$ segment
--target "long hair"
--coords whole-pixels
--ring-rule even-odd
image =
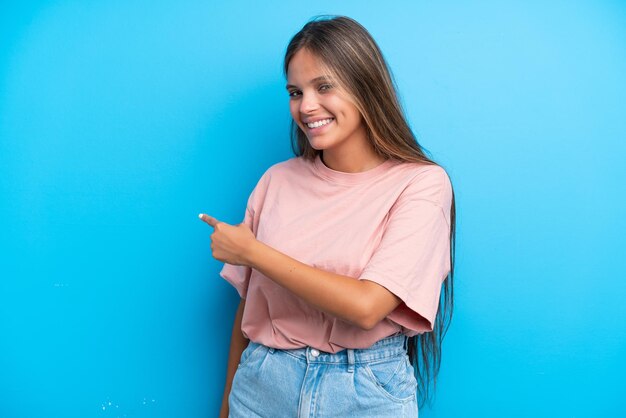
[[[438,165],[426,156],[426,152],[417,141],[406,120],[404,111],[397,97],[395,82],[381,51],[369,32],[360,24],[347,16],[318,15],[310,20],[289,42],[284,59],[283,70],[286,78],[291,59],[303,47],[317,57],[327,76],[336,81],[337,87],[357,108],[363,117],[368,138],[376,154],[386,159],[393,158],[402,161]],[[432,331],[409,337],[407,350],[418,384],[418,403],[420,408],[427,399],[430,405],[430,385],[432,380],[434,392],[440,364],[442,342],[452,319],[453,303],[453,285],[455,242],[455,210],[454,191],[452,191],[450,240],[450,272],[443,282],[438,309]],[[291,144],[294,154],[312,161],[321,151],[313,148],[302,130],[291,120]]]

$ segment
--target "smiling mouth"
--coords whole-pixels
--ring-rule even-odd
[[[326,125],[330,123],[336,119],[334,118],[329,118],[311,123],[305,123],[305,127],[306,125],[309,129],[313,129],[321,127]]]

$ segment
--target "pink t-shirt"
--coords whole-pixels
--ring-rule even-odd
[[[389,159],[371,170],[355,173],[340,172],[327,167],[318,154],[312,162],[298,156],[273,165],[262,175],[249,197],[243,222],[250,227],[258,240],[299,261],[319,269],[351,277],[357,280],[366,279],[380,284],[404,301],[372,330],[365,330],[317,309],[253,268],[225,263],[219,275],[235,287],[241,297],[246,299],[242,320],[242,332],[246,338],[271,347],[289,349],[310,346],[326,352],[336,353],[346,348],[366,348],[386,336],[401,333],[411,336],[432,330],[439,303],[442,282],[450,272],[450,212],[452,189],[447,173],[441,166],[402,162]]]

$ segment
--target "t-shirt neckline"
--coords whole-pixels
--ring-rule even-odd
[[[370,181],[374,179],[386,171],[391,166],[394,164],[394,160],[390,158],[386,160],[382,163],[375,167],[365,171],[353,173],[339,171],[332,169],[325,165],[321,158],[321,153],[318,153],[315,158],[314,162],[314,166],[317,172],[325,179],[338,183],[350,185],[359,184]]]

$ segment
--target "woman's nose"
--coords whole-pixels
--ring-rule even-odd
[[[304,95],[303,93],[302,99],[300,105],[300,109],[301,113],[305,113],[303,114],[309,113],[315,110],[319,107],[319,104],[317,100],[314,95]]]

